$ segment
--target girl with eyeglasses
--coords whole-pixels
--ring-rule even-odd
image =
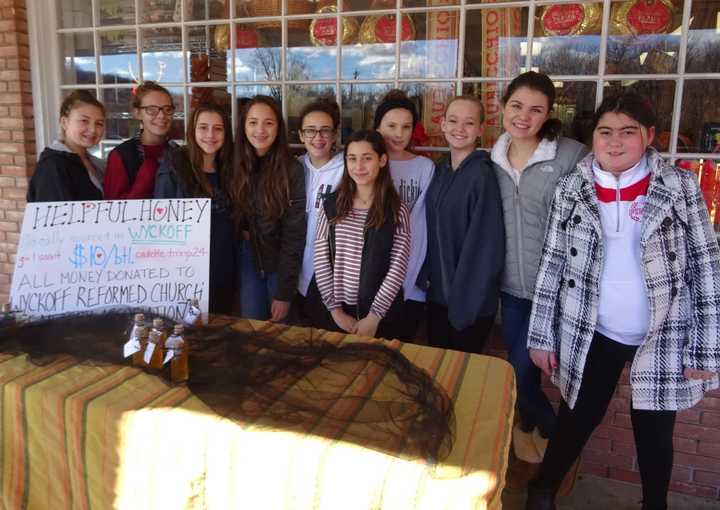
[[[322,98],[310,103],[303,108],[300,115],[300,139],[305,146],[307,152],[299,158],[304,167],[306,198],[305,210],[307,218],[306,238],[301,271],[298,283],[297,310],[300,322],[304,322],[306,300],[314,273],[313,262],[315,233],[318,216],[324,197],[336,188],[342,176],[344,167],[342,152],[333,155],[340,118],[340,110],[334,98]]]
[[[241,234],[239,260],[240,309],[243,317],[264,320],[283,321],[286,317],[297,290],[306,234],[304,170],[300,162],[290,156],[285,127],[279,105],[269,96],[257,95],[245,104],[238,119],[234,151],[234,164],[238,182],[228,190],[232,200],[239,207]]]
[[[160,165],[155,182],[154,198],[211,198],[209,313],[232,314],[236,291],[236,234],[233,211],[238,208],[229,200],[227,190],[235,185],[237,178],[232,162],[232,132],[230,122],[222,106],[211,103],[202,103],[191,113],[186,138],[188,144],[184,147],[170,147]]]
[[[324,199],[320,213],[315,241],[314,267],[324,314],[315,318],[315,325],[326,329],[373,337],[397,338],[402,327],[402,290],[410,249],[409,211],[394,188],[388,165],[388,158],[382,136],[375,131],[356,131],[347,141],[344,153],[345,170],[338,189]]]
[[[102,176],[104,169],[104,162],[88,153],[88,149],[96,145],[102,137],[105,129],[105,107],[87,91],[79,90],[70,94],[63,102],[60,109],[60,124],[62,136],[60,140],[55,141],[42,152],[28,187],[27,202],[92,200],[100,200],[102,196]]]
[[[172,97],[168,90],[154,82],[147,81],[137,87],[133,95],[132,106],[135,118],[140,121],[141,131],[137,136],[124,142],[111,151],[108,159],[104,185],[104,195],[106,199],[144,199],[153,197],[155,177],[160,161],[168,146],[168,133],[171,127],[175,109]]]
[[[409,262],[403,289],[404,326],[400,338],[407,341],[414,341],[420,321],[425,315],[426,292],[416,283],[425,259],[427,248],[427,231],[425,201],[427,192],[433,177],[435,166],[429,158],[415,154],[409,150],[413,133],[418,120],[418,113],[414,104],[402,90],[391,90],[384,97],[376,110],[374,118],[374,127],[383,137],[388,152],[390,172],[394,185],[402,200],[409,209],[412,238]]]

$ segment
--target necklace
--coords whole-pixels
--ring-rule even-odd
[[[358,196],[355,198],[364,206],[369,206],[372,202],[374,197],[372,196],[371,195],[368,199],[364,199]]]

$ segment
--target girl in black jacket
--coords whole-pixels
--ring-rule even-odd
[[[286,317],[295,294],[303,256],[306,228],[304,171],[301,163],[290,156],[284,123],[278,104],[269,96],[257,95],[243,107],[238,122],[234,152],[234,164],[238,183],[227,190],[231,199],[240,209],[241,238],[239,251],[240,295],[241,316],[254,319],[280,321]]]
[[[236,290],[236,245],[233,212],[236,208],[228,199],[226,190],[235,184],[236,177],[232,163],[232,134],[230,122],[222,107],[210,103],[205,103],[198,106],[191,115],[186,137],[187,147],[170,147],[168,155],[162,160],[155,179],[155,198],[175,198],[206,197],[211,198],[209,313],[231,314]]]
[[[60,109],[60,123],[62,138],[55,141],[43,151],[30,181],[27,196],[27,202],[98,200],[102,199],[102,187],[104,168],[104,162],[88,154],[88,149],[96,145],[101,139],[105,130],[105,107],[87,91],[79,90],[70,94],[63,102]]]

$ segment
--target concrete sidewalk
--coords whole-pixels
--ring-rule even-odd
[[[557,510],[639,510],[641,506],[642,493],[640,487],[636,485],[588,475],[582,475],[578,478],[572,493],[568,496],[557,499]],[[718,510],[720,506],[720,501],[700,498],[671,492],[668,497],[668,510]],[[526,495],[524,491],[508,488],[503,493],[503,510],[524,510],[525,506]]]

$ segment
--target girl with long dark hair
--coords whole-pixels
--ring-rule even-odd
[[[241,316],[254,319],[280,321],[287,316],[291,302],[296,294],[304,247],[306,226],[304,170],[300,162],[290,156],[285,126],[279,106],[270,96],[257,95],[245,104],[239,116],[234,148],[235,184],[227,190],[232,202],[238,205],[241,236],[239,254],[240,302]]]
[[[175,198],[206,197],[212,199],[211,206],[209,312],[227,314],[232,312],[236,289],[236,230],[234,226],[233,213],[238,207],[230,201],[227,190],[235,186],[237,178],[232,162],[232,132],[230,122],[222,107],[211,103],[202,103],[192,112],[188,126],[186,147],[174,147],[169,149],[158,170],[155,181],[155,198]]]
[[[393,185],[388,166],[388,157],[382,136],[374,131],[357,131],[348,138],[344,153],[345,171],[337,190],[325,198],[318,222],[315,244],[315,299],[321,298],[325,308],[324,316],[315,318],[316,325],[329,329],[376,337],[395,338],[402,330],[403,285],[410,249],[409,214]]]

